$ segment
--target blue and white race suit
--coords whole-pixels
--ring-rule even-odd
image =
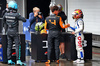
[[[79,59],[84,59],[84,53],[82,45],[82,43],[84,40],[83,29],[84,31],[84,22],[82,18],[80,18],[75,21],[75,26],[74,27],[70,27],[71,29],[75,31],[75,36],[76,36],[75,40],[76,44],[77,56]]]

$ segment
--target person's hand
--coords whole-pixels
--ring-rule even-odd
[[[42,15],[38,15],[38,17],[42,19]]]
[[[67,24],[68,27],[70,27],[70,24]]]
[[[34,14],[34,16],[35,18],[38,14],[36,11]]]
[[[75,34],[75,32],[72,32],[72,34]]]

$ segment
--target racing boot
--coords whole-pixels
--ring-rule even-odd
[[[46,63],[45,61],[45,64],[50,64],[51,62],[49,59]]]
[[[17,65],[25,65],[26,66],[26,63],[21,62],[21,60],[17,60]]]
[[[82,64],[84,63],[84,60],[83,60],[78,59],[72,62]]]
[[[83,64],[84,64],[85,61],[83,60],[79,60],[81,61],[76,63]]]
[[[8,60],[8,65],[15,65],[15,62],[11,61],[13,60]]]
[[[80,59],[78,59],[74,61],[72,62],[74,63],[80,62]]]
[[[59,60],[56,60],[56,64],[59,64]]]

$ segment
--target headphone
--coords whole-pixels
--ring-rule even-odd
[[[63,10],[63,9],[59,4],[58,6],[58,10]]]
[[[61,10],[61,6],[59,5],[58,4],[58,9]]]

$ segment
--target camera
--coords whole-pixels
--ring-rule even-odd
[[[42,15],[42,12],[38,12],[38,15]]]

